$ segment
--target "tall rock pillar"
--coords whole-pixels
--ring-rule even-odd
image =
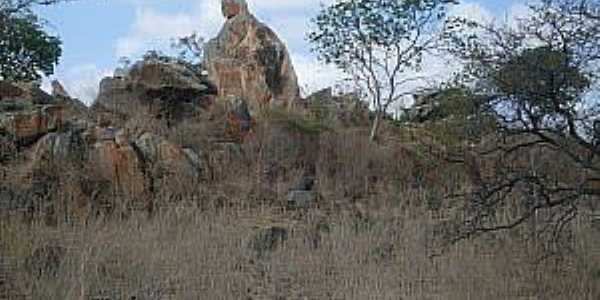
[[[299,89],[295,72],[288,52],[285,45],[269,27],[259,21],[249,12],[246,0],[222,0],[222,11],[226,21],[218,36],[209,41],[205,47],[204,56],[204,63],[209,75],[209,79],[218,87],[218,95],[224,98],[237,97],[247,102],[251,112],[255,112],[268,105],[289,104],[299,98]]]

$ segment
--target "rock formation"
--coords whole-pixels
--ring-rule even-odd
[[[0,84],[0,134],[4,133],[12,139],[20,144],[29,144],[45,134],[55,130],[63,125],[63,113],[64,107],[34,84],[12,83],[2,81]]]
[[[161,56],[148,56],[129,67],[117,69],[115,75],[101,80],[98,98],[90,108],[71,96],[59,81],[52,81],[52,94],[43,92],[38,85],[0,81],[0,199],[0,203],[21,203],[24,198],[30,203],[54,199],[71,204],[76,216],[86,219],[93,206],[153,209],[154,199],[161,198],[175,199],[196,193],[205,180],[214,180],[220,173],[214,169],[226,169],[225,161],[243,156],[241,144],[258,125],[252,114],[265,106],[290,104],[299,99],[299,90],[295,73],[285,46],[272,30],[257,20],[249,11],[245,0],[222,0],[222,12],[227,19],[220,34],[206,45],[203,68],[180,60]],[[268,170],[270,179],[287,166],[276,162],[292,157],[304,167],[301,178],[290,184],[290,198],[296,208],[309,206],[314,200],[315,162],[319,144],[315,135],[295,131],[273,121],[272,131],[262,130],[272,136],[263,154],[268,165],[277,166]],[[289,144],[289,153],[277,153],[277,145]],[[31,209],[32,204],[18,204],[20,208]],[[224,100],[214,106],[215,96]]]
[[[223,0],[222,3],[222,12],[224,16],[228,19],[230,19],[238,15],[248,13],[248,8],[247,4],[245,0]]]
[[[216,89],[207,81],[202,78],[199,73],[195,72],[185,65],[174,61],[156,58],[143,60],[135,64],[123,74],[116,74],[117,76],[105,78],[101,82],[98,97],[92,108],[97,112],[107,113],[115,119],[125,120],[138,113],[148,113],[156,117],[176,122],[199,111],[199,109],[210,106],[211,100],[210,96],[216,93]]]
[[[64,98],[68,99],[71,98],[67,91],[66,90],[61,83],[57,80],[53,80],[51,83],[52,91],[51,95],[56,98]]]
[[[236,96],[247,101],[251,112],[255,112],[266,105],[275,104],[284,104],[292,102],[299,98],[299,89],[295,72],[288,52],[284,44],[270,28],[256,19],[248,10],[246,0],[222,0],[222,11],[226,21],[218,36],[208,42],[205,47],[204,54],[204,66],[208,71],[210,80],[218,87],[218,94],[222,97]]]

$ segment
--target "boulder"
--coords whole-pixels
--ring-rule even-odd
[[[161,174],[153,174],[158,178],[163,178],[169,181],[190,178],[198,178],[200,170],[200,160],[197,155],[193,155],[193,150],[187,148],[187,151],[159,136],[149,133],[145,133],[137,139],[134,143],[147,164],[151,165],[152,170]]]
[[[51,95],[55,98],[60,98],[71,99],[70,95],[68,93],[62,84],[57,80],[53,80],[51,83],[52,92]]]
[[[138,113],[149,113],[155,117],[177,122],[183,118],[197,113],[200,109],[208,107],[212,101],[211,95],[216,94],[216,88],[199,74],[184,64],[166,59],[148,58],[135,64],[125,72],[117,76],[104,78],[100,83],[99,94],[93,106],[94,111],[99,115],[106,114],[112,114],[113,120],[126,120],[134,116]]]
[[[133,146],[129,145],[125,146],[120,146],[113,140],[107,140],[96,143],[90,154],[90,161],[96,165],[96,171],[101,178],[110,182],[115,189],[128,199],[136,202],[140,202],[146,209],[148,202],[149,181],[144,172],[145,168],[143,158],[138,153]]]
[[[0,112],[0,134],[4,133],[12,138],[19,144],[29,144],[49,132],[59,129],[63,124],[63,108],[58,105],[45,105],[41,106],[23,108],[17,111],[7,112]]]
[[[33,166],[37,166],[49,162],[56,162],[67,161],[71,162],[82,159],[86,150],[82,137],[75,130],[62,133],[49,133],[44,136],[32,147],[33,151],[29,161],[33,163]]]
[[[97,165],[97,170],[102,178],[107,180],[129,200],[142,205],[142,208],[151,209],[151,205],[148,201],[160,191],[179,192],[189,190],[202,173],[202,160],[192,149],[185,150],[162,137],[151,133],[145,133],[136,138],[121,130],[114,134],[114,139],[99,140],[94,147],[91,157],[92,164]]]
[[[247,4],[245,0],[223,0],[222,3],[222,12],[224,16],[228,19],[229,19],[241,14],[247,14],[248,12],[248,8]]]
[[[246,100],[252,113],[256,112],[266,105],[279,104],[289,104],[299,99],[299,90],[296,74],[292,65],[291,59],[285,45],[269,27],[259,21],[247,9],[245,0],[222,0],[223,14],[227,19],[218,36],[208,42],[204,50],[204,66],[208,72],[210,81],[218,87],[218,95],[222,97],[234,96]]]
[[[39,105],[51,104],[53,102],[53,98],[42,90],[36,82],[18,82],[0,81],[0,102],[3,105],[8,105],[8,103],[24,104]],[[3,111],[7,107],[0,107],[0,111]]]
[[[34,83],[14,83],[3,81],[0,84],[0,135],[4,134],[12,139],[21,145],[28,145],[34,142],[41,137],[50,132],[58,130],[65,127],[76,120],[82,120],[87,119],[87,107],[82,103],[75,99],[68,98],[66,93],[54,97],[49,95],[43,91]]]

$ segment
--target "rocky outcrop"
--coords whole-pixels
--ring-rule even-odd
[[[224,16],[228,19],[232,18],[238,15],[248,13],[248,8],[247,4],[245,0],[223,0],[222,3],[222,12]]]
[[[193,150],[189,149],[185,150],[161,137],[150,133],[145,133],[133,142],[146,163],[152,166],[154,173],[153,179],[162,178],[167,181],[176,180],[182,180],[192,178],[198,178],[202,172],[200,160],[195,154]]]
[[[98,170],[102,177],[107,180],[128,199],[147,209],[150,208],[149,200],[159,192],[167,190],[172,194],[189,189],[191,184],[197,182],[202,172],[202,162],[198,155],[191,149],[184,149],[160,136],[150,133],[145,133],[138,137],[132,137],[122,130],[115,134],[112,139],[108,138],[99,141],[94,145],[90,161],[98,166]]]
[[[49,95],[39,88],[38,84],[32,83],[11,83],[4,81],[0,83],[0,135],[4,135],[9,137],[20,145],[27,145],[32,143],[49,132],[53,132],[77,122],[87,120],[88,114],[87,107],[82,103],[76,99],[71,99],[65,91],[60,97],[54,97]]]
[[[110,182],[116,191],[123,195],[127,199],[140,203],[146,208],[150,208],[147,201],[151,195],[147,193],[149,186],[148,181],[144,173],[145,168],[141,157],[132,145],[119,145],[113,140],[107,140],[95,144],[90,154],[90,161],[94,163],[99,176]]]
[[[222,0],[222,6],[223,14],[227,19],[219,35],[207,43],[204,52],[205,59],[204,66],[208,71],[210,80],[218,87],[218,94],[222,97],[236,96],[247,101],[251,112],[255,112],[266,105],[291,103],[299,98],[299,89],[295,72],[288,52],[284,44],[270,28],[256,19],[248,10],[246,0]]]
[[[51,96],[42,91],[36,84],[10,83],[4,81],[0,83],[0,135],[4,135],[9,137],[20,144],[28,144],[47,133],[59,129],[63,124],[63,115],[64,105],[53,100]]]
[[[165,119],[172,122],[177,122],[197,112],[202,108],[208,107],[212,101],[210,96],[216,94],[216,89],[198,73],[184,64],[167,59],[149,58],[135,64],[130,68],[113,77],[104,78],[100,84],[99,94],[92,108],[99,114],[110,114],[113,120],[126,120],[139,113],[148,113],[157,118]]]

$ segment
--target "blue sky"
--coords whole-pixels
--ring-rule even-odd
[[[64,53],[56,73],[52,78],[57,78],[64,84],[71,94],[87,102],[91,101],[95,96],[99,80],[103,77],[111,74],[118,63],[120,57],[126,56],[135,58],[149,49],[166,50],[171,39],[196,31],[206,38],[212,38],[218,31],[224,21],[220,11],[220,0],[81,0],[49,7],[38,8],[37,12],[48,21],[47,30],[62,37]],[[248,0],[252,12],[276,31],[287,44],[303,89],[308,92],[333,84],[341,77],[333,67],[321,65],[309,51],[310,47],[304,39],[308,21],[318,12],[321,2],[329,3],[334,0]],[[454,10],[461,14],[476,18],[502,17],[522,11],[525,0],[467,0]]]

